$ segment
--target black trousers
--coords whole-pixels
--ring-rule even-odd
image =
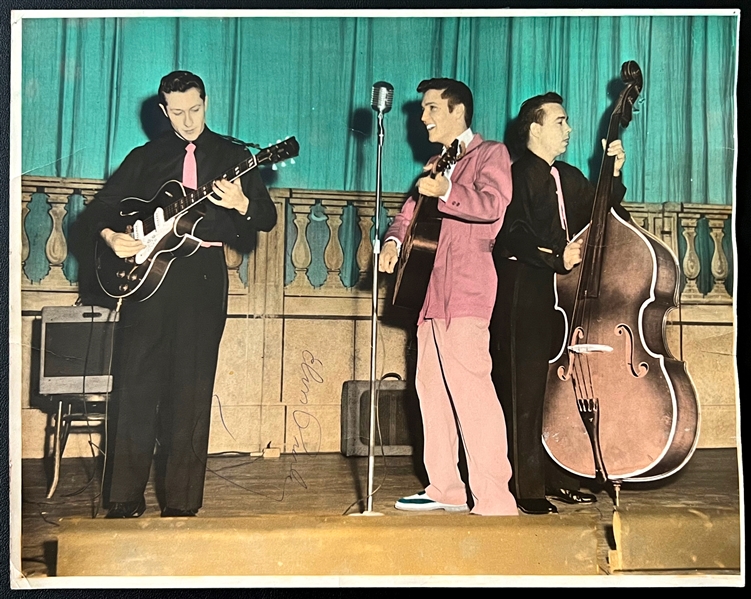
[[[227,272],[222,248],[199,248],[194,255],[173,261],[162,285],[150,298],[142,302],[124,303],[116,332],[113,401],[115,435],[108,444],[109,502],[140,501],[148,481],[156,444],[163,468],[157,472],[157,486],[163,485],[160,500],[168,507],[196,511],[202,504],[213,390],[220,342],[226,319],[227,295]]]
[[[544,498],[546,489],[566,488],[579,489],[578,480],[557,466],[547,454],[542,442],[542,416],[549,361],[552,353],[551,345],[558,337],[555,332],[557,322],[554,304],[553,273],[549,270],[533,267],[515,260],[497,257],[498,292],[491,324],[491,354],[493,361],[493,378],[507,424],[509,453],[513,475],[509,486],[517,499],[533,499]]]

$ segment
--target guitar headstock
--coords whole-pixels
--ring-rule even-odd
[[[299,145],[294,136],[282,141],[281,141],[258,152],[255,156],[258,165],[268,163],[274,165],[285,160],[298,156],[299,152]]]
[[[459,140],[457,137],[453,142],[446,150],[438,160],[435,165],[434,172],[436,174],[445,172],[449,167],[456,163],[459,149]]]

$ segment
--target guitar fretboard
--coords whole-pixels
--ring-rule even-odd
[[[225,179],[231,182],[258,166],[258,161],[256,156],[251,155],[247,160],[245,160],[234,167],[226,171],[219,177],[197,188],[163,208],[165,221],[175,217],[185,212],[189,209],[209,196],[213,190],[213,182],[216,180]],[[144,233],[147,234],[155,230],[156,227],[153,215],[143,220]]]

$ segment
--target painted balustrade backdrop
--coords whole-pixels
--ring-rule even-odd
[[[339,451],[341,438],[341,392],[344,381],[368,378],[372,274],[373,193],[272,188],[279,224],[269,233],[260,233],[255,251],[249,256],[224,248],[229,277],[228,320],[220,354],[216,386],[217,404],[212,407],[212,451],[257,451],[268,446],[294,452],[296,435],[302,434],[295,416],[301,405],[300,393],[312,383],[301,377],[300,358],[310,351],[323,358],[326,370],[305,398],[306,412],[320,424],[320,451]],[[637,223],[665,241],[679,257],[682,270],[681,310],[672,314],[666,332],[673,353],[688,362],[702,408],[701,447],[735,447],[737,438],[733,324],[731,206],[670,202],[626,205]],[[22,180],[22,298],[24,347],[22,405],[24,457],[41,457],[48,423],[44,399],[35,396],[33,369],[33,329],[42,307],[71,305],[92,286],[93,243],[84,226],[85,208],[103,181],[24,176]],[[388,286],[394,279],[383,277],[379,362],[384,372],[396,372],[408,378],[414,357],[410,315],[388,310]],[[380,221],[384,230],[405,199],[403,194],[386,193]],[[90,455],[90,447],[69,448],[69,455]],[[88,243],[81,244],[81,232]]]
[[[280,210],[278,226],[283,227],[284,251],[284,276],[285,294],[300,296],[370,296],[369,278],[374,220],[374,198],[372,194],[352,192],[273,189],[271,193]],[[682,303],[731,303],[733,264],[730,205],[667,203],[660,204],[626,203],[636,223],[666,242],[678,256],[682,270]],[[65,179],[42,177],[22,177],[22,232],[23,290],[75,291],[79,278],[78,262],[68,248],[69,234],[78,217],[103,182],[89,179]],[[225,252],[231,281],[230,292],[236,294],[246,293],[248,286],[248,258],[226,247]],[[385,193],[380,222],[384,231],[404,200],[404,194]]]

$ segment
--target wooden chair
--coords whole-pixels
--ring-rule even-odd
[[[39,393],[57,399],[58,405],[53,417],[53,439],[51,455],[54,463],[54,472],[47,498],[53,497],[59,481],[62,457],[73,423],[83,423],[84,427],[77,427],[90,434],[95,427],[106,432],[107,404],[112,387],[111,362],[114,327],[117,316],[114,310],[95,306],[71,306],[67,307],[43,307],[42,312]]]

